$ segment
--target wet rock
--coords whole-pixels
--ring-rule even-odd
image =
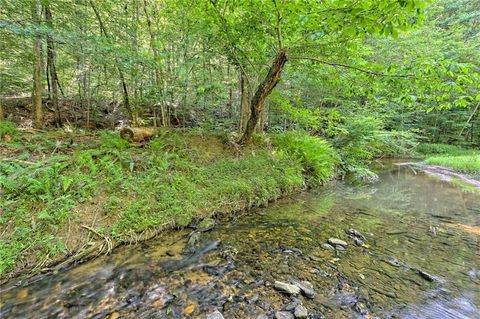
[[[275,281],[274,286],[275,289],[289,295],[298,295],[300,292],[300,288],[295,285],[293,285],[286,283],[278,281]]]
[[[432,282],[436,280],[437,279],[433,276],[423,271],[419,270],[418,272],[421,277],[430,282]]]
[[[201,237],[200,233],[196,232],[193,232],[190,236],[188,240],[186,245],[185,250],[188,253],[194,253],[196,250],[200,241],[200,237]]]
[[[322,248],[326,250],[330,250],[332,251],[336,249],[331,245],[327,243],[323,243],[321,246],[321,248]]]
[[[303,281],[301,282],[294,282],[295,285],[299,288],[300,288],[302,294],[306,297],[310,299],[313,299],[315,296],[315,292],[311,283],[307,281]]]
[[[206,319],[224,319],[223,315],[217,310],[212,313],[208,315],[207,315]]]
[[[387,260],[384,261],[391,265],[395,267],[399,267],[402,266],[401,262],[396,259],[395,257],[391,256],[389,256]]]
[[[295,318],[302,319],[306,318],[308,317],[308,313],[306,308],[303,305],[299,305],[295,308],[294,313]]]
[[[354,242],[356,246],[360,247],[364,246],[364,242],[361,240],[357,238],[354,238]]]
[[[265,314],[261,314],[257,316],[256,319],[269,319],[267,315]]]
[[[329,238],[328,241],[328,243],[336,248],[338,248],[338,246],[343,247],[345,247],[349,245],[344,241],[340,239],[336,238]]]
[[[293,253],[299,255],[303,255],[303,254],[302,250],[299,249],[295,247],[286,247],[281,250],[285,253]]]
[[[221,276],[235,268],[235,266],[234,264],[229,262],[225,264],[216,266],[208,265],[203,266],[202,269],[205,272],[210,275],[215,276]]]
[[[354,237],[364,240],[365,240],[365,236],[363,234],[356,230],[352,228],[351,228],[347,230],[346,229],[346,233],[351,236]]]
[[[292,298],[292,302],[291,302],[284,307],[283,308],[282,310],[290,312],[293,312],[296,307],[300,304],[301,304],[301,302],[300,300],[296,298]]]
[[[356,303],[354,308],[356,312],[357,312],[361,315],[364,316],[368,315],[369,311],[367,307],[364,303],[359,301],[359,302]]]
[[[214,228],[215,226],[215,220],[211,218],[204,218],[197,226],[197,231],[201,232],[205,232],[210,230]]]
[[[275,312],[275,319],[294,319],[294,317],[292,313],[291,312],[283,311],[279,311]]]

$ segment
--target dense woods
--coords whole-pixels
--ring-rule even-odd
[[[411,0],[393,1],[284,1],[172,1],[136,0],[114,1],[74,1],[20,0],[3,2],[0,13],[2,117],[10,118],[24,126],[46,127],[111,128],[128,125],[141,126],[201,127],[208,130],[238,132],[238,140],[248,144],[254,131],[280,131],[291,128],[303,128],[328,138],[335,138],[342,134],[338,127],[365,126],[372,125],[381,130],[413,133],[423,141],[478,145],[480,139],[479,116],[479,4],[474,1],[441,0],[432,2]]]
[[[436,303],[442,298],[460,304],[461,311],[478,308],[468,306],[468,296],[478,297],[478,227],[480,169],[480,0],[0,0],[0,283],[16,280],[0,302],[0,317],[191,318],[224,318],[208,316],[221,301],[227,318],[306,318],[307,307],[313,318],[389,318],[398,315],[395,309],[384,312],[397,298],[402,312],[424,292]],[[149,243],[138,247],[130,260],[97,259],[87,279],[62,277],[70,266],[113,251],[118,246],[146,241],[171,230],[152,254]],[[52,282],[24,281],[18,279],[41,273],[51,273]],[[279,206],[268,208],[275,200],[292,195],[290,212]],[[260,209],[258,216],[237,228],[244,211]],[[477,288],[453,296],[446,293],[471,285]],[[307,305],[285,295],[292,289]],[[292,282],[290,275],[313,282]],[[216,221],[234,216],[234,221],[221,221],[217,232]],[[256,306],[267,295],[264,308]],[[423,317],[412,313],[405,318]]]

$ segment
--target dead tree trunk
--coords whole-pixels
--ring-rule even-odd
[[[267,75],[263,81],[258,87],[250,103],[250,109],[251,113],[247,123],[245,131],[240,141],[241,144],[248,144],[251,142],[252,136],[259,121],[263,110],[266,98],[268,97],[280,80],[282,71],[287,60],[287,49],[281,49],[276,56]]]
[[[62,123],[59,105],[58,100],[58,82],[56,68],[56,55],[53,37],[49,33],[47,36],[47,63],[50,76],[51,98],[55,116],[55,123],[57,127],[61,127]],[[52,14],[48,6],[47,5],[45,8],[45,16],[47,24],[51,29],[53,27]]]
[[[153,127],[139,127],[135,128],[124,128],[120,131],[120,135],[122,138],[131,142],[141,142],[149,139],[156,135],[158,131],[158,129]]]
[[[33,45],[33,87],[33,110],[34,124],[35,128],[40,129],[43,127],[42,93],[41,72],[41,39],[39,34],[36,34]],[[40,23],[41,7],[40,2],[37,0],[34,4],[32,10],[33,20],[37,25]]]

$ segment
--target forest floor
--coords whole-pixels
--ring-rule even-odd
[[[217,214],[235,212],[255,206],[263,205],[284,195],[304,189],[308,184],[308,170],[304,164],[273,147],[268,137],[256,141],[252,146],[240,148],[230,141],[228,136],[207,134],[197,131],[165,131],[158,137],[144,144],[132,145],[120,138],[117,133],[104,131],[92,133],[70,133],[59,130],[53,131],[17,130],[0,142],[0,229],[0,282],[25,273],[31,274],[60,268],[77,261],[101,254],[109,253],[116,245],[132,243],[151,238],[164,229],[196,225],[200,220]],[[333,171],[327,170],[324,180],[333,177]],[[334,167],[333,158],[328,165]]]

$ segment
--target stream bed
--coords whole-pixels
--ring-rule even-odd
[[[111,254],[54,274],[42,275],[24,282],[13,281],[0,288],[0,318],[219,318],[219,312],[226,318],[292,318],[296,309],[306,310],[309,318],[480,318],[480,193],[466,190],[408,166],[388,165],[379,169],[379,181],[369,184],[353,184],[346,182],[336,182],[317,190],[292,196],[253,211],[219,219],[215,228],[205,232],[197,232],[191,229],[165,233],[153,240],[136,245],[119,247]],[[279,290],[278,282],[303,286],[301,293],[288,294]]]

